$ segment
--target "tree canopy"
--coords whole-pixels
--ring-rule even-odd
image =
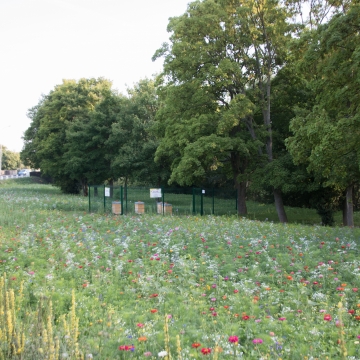
[[[125,183],[162,185],[166,182],[185,186],[233,186],[237,191],[237,207],[239,214],[246,214],[248,194],[268,199],[272,195],[280,221],[287,222],[284,204],[315,207],[330,224],[332,210],[344,204],[344,224],[351,225],[354,193],[359,184],[360,167],[359,152],[359,24],[360,12],[358,2],[349,0],[310,1],[294,0],[284,3],[279,0],[198,0],[189,3],[185,14],[169,19],[168,29],[171,39],[155,52],[153,59],[164,58],[163,71],[154,79],[142,79],[123,95],[113,90],[111,82],[102,78],[96,79],[65,80],[46,95],[27,113],[32,122],[24,135],[24,148],[20,156],[26,165],[39,168],[66,192],[86,191],[88,184],[118,181]]]
[[[96,184],[121,178],[141,181],[154,179],[158,181],[167,174],[166,169],[156,165],[153,160],[157,144],[156,138],[151,132],[157,105],[157,99],[153,80],[141,80],[133,89],[128,90],[128,96],[121,95],[112,90],[110,82],[104,79],[95,79],[65,80],[47,95],[42,97],[37,106],[30,109],[28,115],[32,121],[24,136],[25,145],[21,155],[23,159],[27,164],[40,169],[43,173],[52,177],[55,183],[67,192],[78,192],[81,185],[85,195],[88,183]]]
[[[1,170],[8,170],[19,169],[22,165],[20,158],[20,154],[16,152],[11,151],[4,146],[0,145],[1,147],[0,156],[2,157],[0,162],[1,166]]]
[[[165,59],[160,90],[164,100],[164,105],[159,111],[159,128],[163,129],[156,159],[160,159],[168,154],[172,154],[172,171],[171,180],[186,184],[204,180],[210,173],[222,168],[227,176],[232,176],[239,195],[238,202],[239,213],[246,213],[245,196],[246,185],[252,170],[264,164],[263,149],[269,162],[273,161],[271,115],[270,109],[271,95],[271,80],[284,60],[286,52],[285,44],[290,28],[286,21],[289,15],[278,1],[245,1],[241,3],[231,0],[207,0],[190,3],[185,14],[170,20],[168,30],[171,34],[171,45],[166,44],[154,54],[154,59],[162,55]],[[281,200],[281,195],[278,190],[277,196],[279,215],[282,220],[286,221]],[[254,122],[254,114],[258,110],[262,115],[262,122]]]
[[[360,52],[359,24],[360,8],[359,4],[353,3],[346,13],[336,15],[327,23],[319,27],[314,32],[304,35],[302,40],[306,41],[307,49],[299,66],[309,75],[307,77],[315,98],[315,104],[310,108],[300,107],[296,108],[296,115],[290,124],[290,129],[294,134],[287,139],[287,146],[294,159],[295,163],[306,163],[309,171],[323,176],[327,181],[328,185],[337,186],[351,192],[352,186],[358,182],[360,166],[359,127],[359,84],[360,74],[358,65]],[[348,200],[349,210],[353,207]],[[352,222],[350,214],[348,221]]]

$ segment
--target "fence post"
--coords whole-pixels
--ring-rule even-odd
[[[238,207],[238,189],[236,189],[235,194],[235,209],[237,213]]]
[[[215,199],[214,201],[215,194],[215,190],[213,186],[212,191],[212,215],[214,215],[215,211],[214,212],[215,204]]]
[[[125,214],[124,213],[123,208],[123,186],[120,186],[120,195],[121,211],[121,215]]]
[[[127,185],[125,185],[125,201],[126,211],[126,215],[128,212],[128,192]]]
[[[193,196],[193,213],[194,215],[196,210],[195,209],[195,188],[192,188]]]
[[[103,199],[104,205],[104,211],[105,213],[106,206],[106,202],[105,189],[106,185],[104,183],[103,193],[103,197],[104,201]]]
[[[161,190],[162,196],[162,213],[164,216],[164,205],[165,207],[164,202],[165,199],[164,194],[164,189],[162,186]]]
[[[89,186],[88,199],[89,213],[91,213],[91,199],[90,195],[91,191],[91,186]]]

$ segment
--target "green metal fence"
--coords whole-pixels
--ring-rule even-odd
[[[103,185],[91,185],[89,188],[89,212],[99,212],[112,213],[120,215],[126,214],[147,213],[169,215],[228,215],[237,213],[237,197],[236,190],[232,189],[196,188],[166,188],[130,187]]]

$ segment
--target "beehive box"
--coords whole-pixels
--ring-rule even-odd
[[[112,213],[117,215],[121,214],[121,202],[115,201],[113,202],[112,203]]]
[[[144,202],[142,202],[138,201],[140,202],[135,202],[135,213],[139,214],[143,214],[145,211],[145,209]]]
[[[163,212],[163,207],[164,209],[164,214],[168,214],[172,215],[172,204],[164,203],[164,208],[162,202],[158,202],[157,205],[157,212],[158,214],[162,214]]]

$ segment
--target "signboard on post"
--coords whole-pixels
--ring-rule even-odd
[[[105,187],[105,197],[110,197],[110,188],[109,187]]]
[[[154,189],[150,189],[150,198],[161,198],[162,196],[161,188],[152,188]]]

